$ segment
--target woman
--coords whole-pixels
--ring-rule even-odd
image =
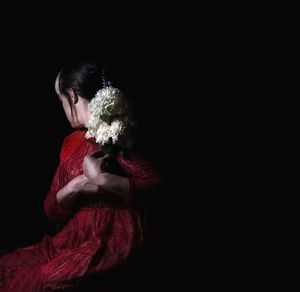
[[[60,161],[49,192],[44,202],[45,212],[50,221],[63,225],[61,231],[53,237],[45,236],[42,242],[29,247],[19,249],[0,258],[0,291],[50,291],[77,287],[91,276],[103,273],[117,267],[128,260],[133,253],[140,247],[144,239],[143,215],[139,207],[144,198],[149,196],[163,185],[163,181],[159,174],[151,168],[149,163],[136,153],[130,137],[130,131],[134,128],[128,104],[122,93],[104,80],[101,71],[95,64],[84,62],[64,68],[57,77],[55,87],[67,118],[75,131],[64,139],[60,155]],[[103,107],[108,115],[100,114],[98,106],[107,96],[107,92],[115,94],[116,102],[112,99]],[[112,125],[120,121],[118,131],[112,132]],[[104,131],[103,125],[109,127],[110,132]]]

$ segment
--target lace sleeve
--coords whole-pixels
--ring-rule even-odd
[[[129,159],[121,159],[124,168],[128,174],[131,195],[134,201],[138,203],[143,203],[146,201],[150,200],[152,196],[165,191],[166,185],[165,180],[158,170],[154,168],[154,167],[150,161],[137,154],[132,154],[134,155],[130,155]]]
[[[45,213],[49,220],[54,223],[63,223],[69,217],[70,213],[70,211],[65,209],[60,205],[59,204],[56,199],[56,195],[59,189],[60,189],[59,185],[60,167],[59,165],[54,176],[51,186],[50,190],[47,195],[44,201],[44,207]]]
[[[59,165],[56,170],[54,177],[51,184],[50,190],[47,195],[44,201],[44,210],[46,215],[51,222],[56,223],[63,223],[69,216],[71,212],[71,211],[65,209],[57,202],[56,197],[57,192],[63,187],[61,184],[60,180],[62,169],[61,162],[65,156],[67,152],[68,145],[70,144],[70,136],[66,137],[63,143],[60,153],[60,161]]]

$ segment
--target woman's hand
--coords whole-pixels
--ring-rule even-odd
[[[99,186],[93,183],[83,174],[76,177],[68,183],[65,187],[58,191],[56,195],[57,201],[57,202],[65,208],[68,208],[73,207],[72,206],[79,196],[86,194],[93,194],[100,193],[102,192],[99,187]]]
[[[85,157],[83,164],[83,169],[84,175],[88,178],[90,182],[95,184],[101,188],[104,191],[117,195],[122,198],[126,200],[131,200],[130,186],[128,178],[110,173],[109,170],[113,162],[109,155],[104,155],[100,152],[96,152],[92,154]]]
[[[108,154],[104,155],[101,151],[97,151],[85,157],[83,163],[83,172],[85,176],[90,182],[94,183],[99,186],[103,186],[104,185],[106,180],[109,175],[107,171],[108,171],[109,167],[109,160],[110,156]]]
[[[72,180],[69,182],[71,189],[72,192],[78,194],[84,194],[88,193],[91,194],[96,193],[99,191],[99,187],[95,184],[94,184],[83,174],[76,177]]]

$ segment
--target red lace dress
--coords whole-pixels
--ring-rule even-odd
[[[41,243],[19,249],[12,253],[0,257],[0,291],[44,291],[59,290],[78,286],[82,280],[91,275],[112,269],[125,261],[137,248],[143,241],[143,226],[139,209],[132,206],[138,206],[135,202],[142,196],[150,194],[162,181],[159,175],[149,167],[148,163],[135,154],[117,157],[117,162],[129,179],[133,204],[129,206],[118,202],[106,202],[99,205],[89,202],[83,202],[73,211],[63,209],[56,201],[56,193],[71,180],[82,173],[82,164],[85,156],[97,150],[95,146],[84,138],[85,131],[81,130],[74,132],[66,138],[63,144],[60,156],[60,163],[58,167],[49,192],[44,202],[44,206],[47,217],[53,222],[64,224],[62,229],[55,237],[45,236]]]

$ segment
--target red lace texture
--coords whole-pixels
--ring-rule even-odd
[[[47,217],[53,222],[62,224],[63,228],[55,237],[45,236],[41,242],[29,247],[21,248],[0,258],[0,291],[49,291],[77,287],[87,276],[109,270],[124,262],[140,245],[143,241],[143,221],[137,203],[146,196],[155,195],[155,191],[163,185],[163,181],[157,172],[152,169],[149,163],[137,154],[131,153],[125,156],[116,157],[120,167],[129,179],[131,192],[133,200],[133,205],[119,204],[114,205],[114,201],[102,204],[101,207],[90,207],[94,204],[83,204],[74,210],[66,210],[59,205],[56,200],[56,193],[71,180],[82,173],[82,164],[85,156],[97,150],[96,146],[84,139],[85,131],[80,130],[73,133],[64,140],[60,156],[60,162],[55,174],[50,190],[44,202],[44,207]]]

